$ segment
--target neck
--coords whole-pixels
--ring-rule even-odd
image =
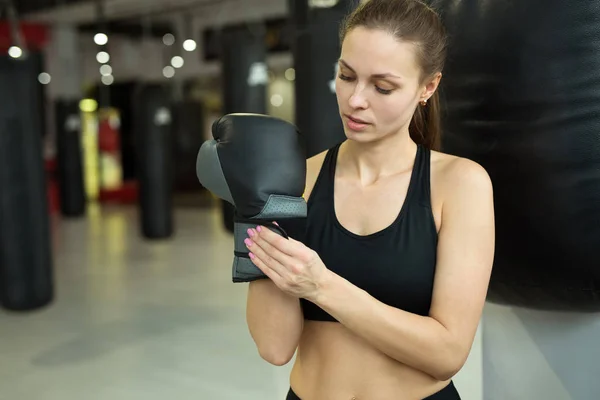
[[[408,133],[403,134],[396,134],[379,141],[364,143],[348,140],[341,145],[339,164],[343,165],[343,170],[348,177],[356,178],[365,186],[376,182],[380,179],[404,172],[408,169],[412,169],[415,154],[417,146]]]

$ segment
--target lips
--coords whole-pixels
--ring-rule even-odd
[[[362,120],[358,118],[347,115],[346,116],[347,118],[352,121],[361,124],[370,124],[366,121]]]

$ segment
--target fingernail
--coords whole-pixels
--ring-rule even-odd
[[[244,241],[244,242],[246,245],[246,246],[250,247],[252,244],[251,240],[247,238]]]
[[[256,230],[259,232],[261,232],[261,226],[257,226]]]
[[[255,258],[255,255],[254,254],[250,252],[249,255],[250,258],[253,259]]]
[[[250,237],[253,237],[254,235],[254,233],[252,229],[250,228],[246,230],[248,231],[247,232]]]

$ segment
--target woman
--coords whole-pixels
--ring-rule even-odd
[[[296,354],[288,399],[318,400],[461,399],[451,381],[467,359],[484,305],[494,254],[494,224],[492,184],[486,172],[477,163],[435,151],[439,137],[439,110],[437,90],[443,68],[446,42],[443,26],[434,11],[417,0],[370,0],[360,5],[344,22],[341,33],[342,44],[336,93],[347,141],[307,161],[306,197],[309,206],[305,238],[286,240],[261,226],[248,231],[247,243],[253,262],[270,278],[250,283],[247,307],[248,327],[262,358],[275,365],[285,365]]]

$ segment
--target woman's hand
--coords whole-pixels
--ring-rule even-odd
[[[291,295],[309,300],[316,298],[320,289],[327,279],[330,272],[325,266],[316,252],[306,246],[302,243],[291,238],[287,239],[275,233],[263,226],[259,226],[254,229],[248,229],[249,238],[245,239],[245,243],[250,253],[250,257],[254,264],[283,291]]]

